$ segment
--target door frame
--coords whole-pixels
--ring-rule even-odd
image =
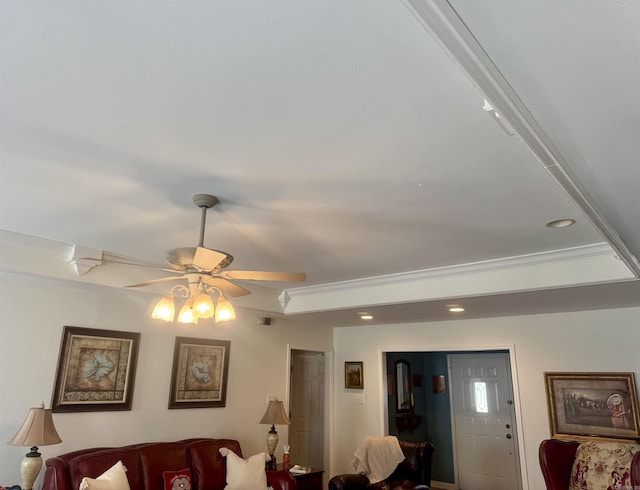
[[[286,390],[285,399],[285,403],[288,414],[290,410],[291,373],[292,355],[292,351],[296,350],[322,353],[324,357],[324,404],[323,408],[324,412],[323,443],[323,465],[324,475],[333,474],[331,457],[331,449],[333,442],[333,434],[331,429],[333,426],[333,382],[334,378],[333,371],[333,351],[328,351],[308,346],[287,344],[286,372],[285,379]],[[286,438],[289,439],[289,427],[287,424],[286,429]]]
[[[522,415],[520,395],[518,380],[515,344],[475,347],[450,345],[445,347],[432,348],[427,346],[411,346],[388,348],[381,348],[380,387],[386,387],[386,374],[387,368],[386,357],[387,353],[406,352],[424,353],[428,352],[461,353],[489,353],[489,351],[507,351],[509,355],[509,360],[514,401],[514,408],[515,418],[518,429],[517,448],[519,461],[521,490],[529,490],[528,479],[528,470],[524,444]],[[381,425],[384,429],[384,433],[388,435],[388,424],[389,416],[386,395],[380,401]],[[459,488],[457,468],[457,456],[455,446],[455,441],[453,441],[454,455],[454,471],[455,481],[454,485],[444,483],[444,488],[455,490]],[[380,393],[386,393],[382,389]]]

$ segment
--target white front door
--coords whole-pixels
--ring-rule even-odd
[[[319,469],[323,468],[324,448],[324,386],[325,374],[324,370],[325,362],[324,353],[298,350],[291,350],[290,410],[289,443],[291,447],[291,464],[298,464]]]
[[[449,356],[449,368],[450,374],[458,482],[460,490],[516,490],[521,488],[518,453],[517,449],[512,382],[508,354],[457,354]]]

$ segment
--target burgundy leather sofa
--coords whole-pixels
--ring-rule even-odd
[[[548,490],[567,490],[569,486],[572,467],[574,462],[577,449],[580,444],[578,441],[569,441],[554,439],[548,439],[541,442],[539,449],[539,460],[541,468],[546,484]],[[640,453],[636,453],[631,464],[630,480],[632,487],[640,489]]]
[[[239,441],[229,439],[216,439],[198,438],[172,442],[145,443],[113,448],[95,448],[79,450],[48,459],[45,465],[44,490],[77,490],[83,477],[96,478],[120,460],[127,469],[127,476],[131,490],[157,490],[163,488],[163,472],[191,468],[192,490],[223,490],[226,484],[226,459],[220,455],[219,448],[226,447],[242,457]],[[295,479],[286,471],[267,471],[268,484],[276,490],[297,490]]]

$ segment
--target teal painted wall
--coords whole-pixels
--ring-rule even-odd
[[[396,423],[396,410],[396,399],[394,394],[388,397],[389,435],[396,435],[399,439],[415,441],[429,441],[434,445],[435,449],[432,460],[432,479],[441,482],[454,483],[453,455],[449,398],[448,389],[446,394],[432,394],[432,376],[445,375],[448,382],[447,369],[447,353],[425,353],[395,352],[387,354],[387,374],[394,375],[394,364],[396,360],[403,359],[409,362],[412,376],[416,375],[420,376],[420,386],[412,386],[414,398],[414,413],[422,418],[422,423],[411,432],[407,431],[399,433]]]
[[[432,479],[441,482],[454,483],[455,479],[453,461],[453,443],[449,389],[449,380],[447,364],[447,353],[439,352],[435,353],[423,353],[425,383],[429,388],[426,392],[426,416],[429,429],[427,439],[433,443],[436,449],[433,455],[432,464]],[[439,376],[444,374],[447,384],[446,394],[432,393],[432,376]]]

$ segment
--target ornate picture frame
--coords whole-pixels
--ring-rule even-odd
[[[64,325],[58,360],[51,406],[53,412],[74,412],[131,410],[140,333],[69,326]]]
[[[230,349],[230,341],[192,338],[188,337],[176,337],[170,388],[169,409],[222,407],[226,406],[226,396]]]
[[[576,373],[544,372],[551,437],[561,439],[583,440],[587,439],[622,440],[627,441],[640,439],[640,416],[638,410],[638,401],[634,373]]]
[[[363,389],[363,362],[347,361],[345,364],[345,389]]]

